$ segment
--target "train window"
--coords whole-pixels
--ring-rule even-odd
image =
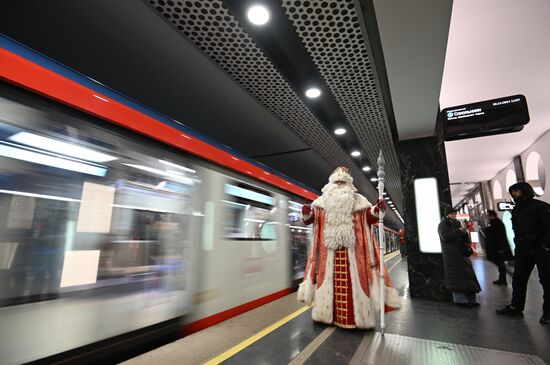
[[[224,208],[224,238],[234,240],[276,240],[276,227],[277,221],[275,215],[276,209],[275,200],[270,193],[242,183],[224,184],[225,199],[222,201]]]
[[[398,232],[384,228],[386,230],[384,231],[385,247],[386,253],[394,252],[395,251],[399,249],[399,236]],[[379,238],[379,229],[378,225],[373,225],[372,227],[372,231],[371,231],[373,235],[376,239],[378,242]]]
[[[302,204],[289,200],[288,203],[288,226],[290,233],[293,267],[293,280],[301,279],[303,276],[307,261],[307,256],[311,240],[312,240],[312,229],[304,224],[301,218],[301,212]]]
[[[192,209],[190,201],[198,178],[196,172],[179,159],[171,161],[171,153],[158,148],[130,141],[113,131],[97,128],[87,122],[55,112],[47,113],[0,97],[0,238],[0,267],[6,275],[6,285],[0,286],[0,306],[10,305],[76,295],[94,290],[108,295],[138,293],[142,291],[181,292],[186,286],[186,272],[189,254]]]

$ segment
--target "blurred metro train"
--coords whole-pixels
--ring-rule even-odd
[[[197,329],[286,294],[303,274],[311,232],[300,220],[301,201],[316,195],[296,183],[256,164],[254,173],[242,171],[218,161],[209,160],[184,152],[172,143],[134,128],[127,128],[82,104],[36,83],[37,77],[26,77],[31,70],[10,72],[10,66],[25,67],[35,65],[41,57],[10,43],[11,48],[0,48],[0,61],[6,61],[0,74],[0,130],[0,354],[2,364],[15,364],[40,360],[47,362],[91,362],[106,356],[112,345],[151,343],[152,339],[176,335],[184,324]],[[43,66],[39,71],[54,78],[50,82],[67,78]],[[75,90],[63,90],[71,84],[58,81],[57,90],[74,96]],[[397,248],[396,236],[390,234],[388,250]],[[94,97],[111,101],[105,94],[92,93]],[[242,164],[242,157],[232,154],[230,158]],[[195,138],[179,132],[185,139]]]

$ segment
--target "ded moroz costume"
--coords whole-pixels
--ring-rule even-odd
[[[309,304],[314,303],[312,313],[313,320],[346,328],[373,328],[375,324],[371,304],[374,304],[374,310],[380,310],[380,291],[378,279],[380,264],[380,257],[376,239],[371,233],[370,226],[378,221],[378,212],[386,208],[385,201],[380,199],[374,207],[365,197],[356,192],[349,169],[340,166],[331,175],[328,183],[322,190],[323,194],[312,203],[311,207],[304,205],[302,212],[304,223],[314,225],[314,238],[307,262],[303,281],[298,290],[298,300]],[[389,311],[400,307],[400,299],[386,271],[385,280],[385,310]]]

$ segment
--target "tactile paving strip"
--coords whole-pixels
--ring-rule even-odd
[[[427,365],[431,364],[440,365],[472,365],[487,364],[510,365],[542,365],[546,364],[538,356],[520,353],[508,352],[477,347],[422,339],[391,334],[387,334],[383,337],[378,333],[367,335],[358,348],[350,363],[354,365]]]

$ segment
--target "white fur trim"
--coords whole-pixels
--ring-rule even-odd
[[[324,209],[323,197],[322,195],[320,196],[312,202],[311,206],[313,207],[322,208]]]
[[[352,291],[355,323],[358,328],[363,328],[365,329],[374,328],[375,324],[374,318],[372,311],[371,299],[366,295],[361,286],[357,267],[357,263],[355,259],[355,252],[354,248],[348,249],[348,253],[350,268],[350,272]]]
[[[400,308],[401,306],[401,298],[398,293],[398,291],[394,288],[386,286],[385,289],[385,304],[390,307],[395,308]]]
[[[333,297],[334,289],[333,287],[334,251],[328,249],[327,253],[327,257],[325,275],[324,281],[320,288],[315,291],[315,301],[312,313],[312,319],[315,321],[332,324],[333,320]]]
[[[298,301],[310,305],[313,303],[315,294],[315,285],[312,281],[309,274],[307,277],[299,286],[297,297]]]
[[[378,270],[374,269],[373,274],[374,279],[372,284],[370,287],[371,293],[371,297],[373,300],[375,311],[378,312],[380,311],[381,302],[380,293],[380,277],[378,274]],[[396,289],[391,287],[385,286],[384,289],[384,304],[390,307],[395,308],[401,308],[401,300]]]
[[[343,181],[347,183],[352,184],[353,183],[353,179],[351,175],[340,168],[338,168],[330,175],[329,179],[329,183],[333,183],[337,181]]]
[[[373,281],[369,283],[370,297],[374,306],[374,309],[376,313],[380,313],[380,285],[379,287],[380,279],[377,271],[376,268],[372,269],[371,269],[374,280]]]
[[[373,283],[370,284],[369,288],[372,300],[374,304],[375,309],[378,313],[380,310],[380,278],[379,273],[376,267],[371,268],[372,272],[372,277],[374,278]],[[401,300],[396,289],[391,287],[385,286],[384,291],[384,300],[385,304],[393,308],[400,308],[401,304]],[[371,231],[367,229],[366,236],[368,243],[368,248],[370,257],[375,258],[374,249],[375,249],[370,232]],[[374,207],[370,209],[374,210]]]
[[[359,211],[372,207],[372,204],[363,196],[359,194],[355,193],[355,197],[354,212]]]

